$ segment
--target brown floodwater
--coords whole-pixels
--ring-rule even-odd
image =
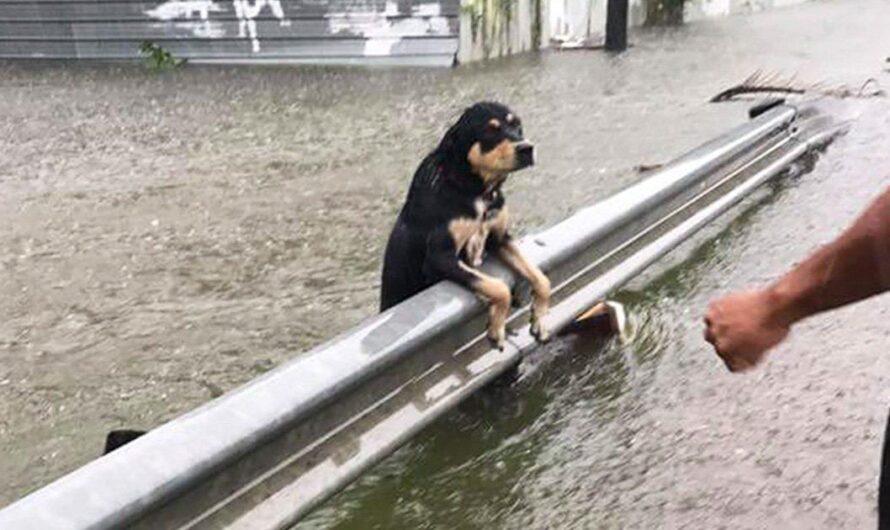
[[[515,107],[541,154],[537,167],[514,176],[506,186],[519,233],[533,232],[642,177],[634,166],[661,163],[743,121],[750,101],[715,105],[709,97],[758,70],[857,89],[870,77],[890,87],[884,60],[890,53],[890,3],[868,0],[818,2],[754,15],[634,33],[634,47],[620,57],[596,52],[545,53],[455,70],[189,67],[160,77],[127,66],[0,63],[0,474],[3,505],[97,456],[108,428],[155,426],[248,380],[375,312],[381,250],[416,164],[463,107],[481,98],[495,98]],[[769,281],[841,230],[890,179],[890,102],[880,98],[843,101],[852,129],[822,154],[811,172],[768,188],[617,295],[631,312],[636,337],[627,344],[566,339],[536,354],[529,375],[514,386],[471,400],[309,517],[306,528],[861,528],[873,525],[880,438],[889,398],[890,299],[880,298],[804,322],[763,368],[749,375],[728,375],[701,339],[700,317],[709,300],[730,290]]]

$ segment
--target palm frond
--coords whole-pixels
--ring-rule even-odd
[[[812,83],[808,83],[798,80],[796,76],[783,77],[778,74],[767,74],[758,70],[739,84],[722,91],[710,99],[711,102],[723,102],[732,100],[740,95],[759,93],[773,93],[796,94],[812,93],[839,98],[849,98],[884,97],[885,93],[876,79],[870,78],[857,90],[844,85],[830,85],[823,81]]]

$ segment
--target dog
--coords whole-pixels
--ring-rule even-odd
[[[534,165],[534,146],[524,138],[520,118],[505,105],[494,102],[480,102],[466,109],[454,125],[449,128],[436,148],[423,159],[414,175],[405,201],[389,237],[385,252],[382,274],[380,308],[382,312],[442,280],[450,280],[471,289],[489,304],[488,338],[499,350],[504,348],[506,333],[505,324],[511,305],[511,291],[506,283],[479,270],[486,254],[495,255],[532,285],[533,296],[530,332],[541,343],[550,337],[542,321],[549,308],[551,287],[549,280],[538,267],[524,257],[508,230],[509,215],[502,187],[510,173]]]

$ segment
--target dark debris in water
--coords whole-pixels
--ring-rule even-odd
[[[751,94],[776,93],[789,94],[814,94],[838,98],[863,98],[884,97],[886,93],[875,78],[868,78],[857,90],[845,85],[832,85],[822,82],[810,83],[799,80],[796,76],[784,77],[779,74],[767,74],[758,70],[740,83],[722,91],[710,99],[711,103],[731,101],[739,96]]]

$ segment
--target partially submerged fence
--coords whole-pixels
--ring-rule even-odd
[[[536,344],[527,331],[528,308],[515,310],[508,325],[515,332],[504,351],[491,349],[484,337],[484,305],[469,292],[445,281],[238,389],[160,427],[128,445],[77,470],[0,511],[1,529],[136,528],[286,528],[478,389],[516,364]],[[554,286],[553,309],[546,322],[557,331],[767,181],[775,177],[815,147],[828,142],[840,128],[816,108],[781,105],[680,158],[643,181],[581,211],[550,229],[522,240],[521,247],[550,277]],[[514,278],[502,266],[488,262],[487,270],[513,284]]]

